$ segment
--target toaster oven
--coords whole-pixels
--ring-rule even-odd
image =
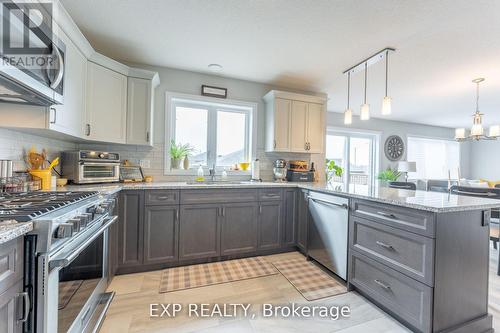
[[[86,184],[97,183],[118,182],[120,179],[120,157],[118,153],[84,150],[77,151],[69,151],[63,152],[61,157],[62,161],[62,175],[67,178],[69,182],[76,184]]]

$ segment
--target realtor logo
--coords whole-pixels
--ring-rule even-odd
[[[39,3],[27,2],[14,2],[10,0],[0,0],[2,37],[1,41],[0,50],[3,62],[17,67],[32,68],[49,68],[53,69],[58,66],[57,61],[54,61],[53,52],[54,50],[52,28],[52,3],[48,2]]]

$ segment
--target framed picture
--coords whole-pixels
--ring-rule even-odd
[[[142,169],[140,166],[120,166],[120,181],[125,182],[143,182],[144,180]]]
[[[227,98],[227,88],[216,87],[212,86],[202,85],[201,89],[201,93],[203,96],[207,96],[221,98]]]

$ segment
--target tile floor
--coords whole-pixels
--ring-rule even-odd
[[[118,276],[114,278],[108,290],[115,290],[116,294],[100,333],[149,332],[153,333],[168,332],[183,333],[187,332],[206,333],[216,332],[247,333],[261,332],[266,333],[309,333],[328,332],[351,333],[385,333],[408,332],[410,331],[355,292],[351,292],[333,297],[312,302],[306,301],[300,294],[281,274],[265,277],[161,294],[158,291],[161,271],[150,272]],[[212,303],[252,303],[250,312],[256,314],[255,318],[200,318],[190,317],[183,311],[174,318],[150,318],[148,305],[152,303]],[[292,302],[311,305],[349,305],[351,309],[351,318],[334,321],[326,318],[296,319],[262,318],[260,308],[263,303],[288,304]],[[492,250],[490,273],[490,311],[494,316],[494,323],[498,330],[500,326],[500,277],[496,277],[496,250]],[[270,261],[278,261],[287,258],[296,258],[302,255],[296,252],[267,256]]]

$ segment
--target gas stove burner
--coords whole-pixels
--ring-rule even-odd
[[[15,219],[21,222],[29,221],[33,219],[66,206],[80,201],[98,194],[98,192],[25,192],[23,193],[15,193],[9,194],[3,193],[0,197],[0,221],[6,219]]]

